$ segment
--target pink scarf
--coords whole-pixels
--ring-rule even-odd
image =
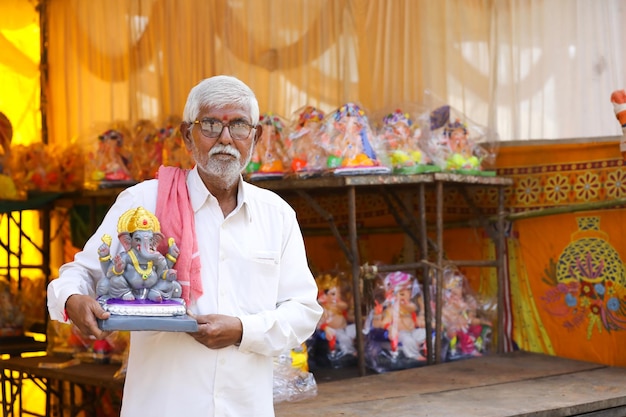
[[[173,268],[177,271],[177,279],[182,287],[182,297],[188,306],[203,294],[200,272],[201,264],[198,252],[198,246],[195,229],[194,213],[191,205],[186,182],[188,171],[180,168],[161,166],[157,172],[158,184],[158,190],[156,211],[155,215],[159,220],[161,227],[161,231],[165,238],[159,246],[159,252],[167,253],[167,240],[172,236],[181,252]]]

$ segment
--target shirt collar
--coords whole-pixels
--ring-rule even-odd
[[[196,164],[189,172],[187,178],[187,185],[189,193],[190,202],[194,212],[197,212],[205,203],[211,195],[199,175]],[[249,192],[246,192],[247,189],[246,184],[241,176],[240,176],[238,184],[237,206],[233,212],[234,214],[241,209],[245,210],[248,222],[252,222],[252,217],[249,200]]]

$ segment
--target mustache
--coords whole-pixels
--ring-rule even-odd
[[[209,152],[209,156],[211,156],[219,153],[224,154],[228,154],[237,158],[240,158],[241,156],[240,152],[236,149],[234,147],[221,144],[216,144]]]

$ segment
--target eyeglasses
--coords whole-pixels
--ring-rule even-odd
[[[216,119],[204,119],[200,121],[196,120],[192,124],[199,124],[203,135],[208,138],[214,139],[220,137],[225,127],[228,128],[231,138],[235,140],[244,140],[248,138],[252,129],[257,127],[241,120],[236,120],[226,124]]]

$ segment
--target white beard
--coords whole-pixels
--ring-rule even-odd
[[[244,162],[241,157],[241,153],[234,147],[221,144],[216,144],[208,153],[201,155],[195,147],[191,152],[197,164],[199,170],[209,176],[218,177],[229,187],[238,181],[241,173],[251,159],[253,150],[252,146]],[[225,154],[235,156],[235,159],[223,160],[213,156],[217,154]]]

